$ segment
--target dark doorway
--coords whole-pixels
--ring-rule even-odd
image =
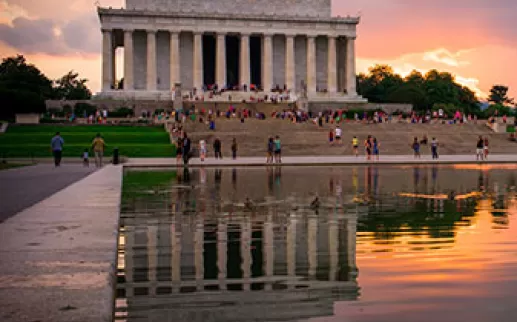
[[[261,70],[262,62],[261,60],[262,56],[262,46],[261,42],[262,40],[260,36],[250,36],[250,67],[251,73],[250,77],[251,81],[251,84],[255,84],[257,86],[261,86],[262,74]]]
[[[216,40],[214,35],[203,35],[202,41],[203,55],[203,85],[210,85],[215,84],[215,68],[216,58],[215,54],[216,50]]]
[[[230,88],[239,84],[239,79],[240,43],[238,36],[226,36],[226,73],[227,84]]]

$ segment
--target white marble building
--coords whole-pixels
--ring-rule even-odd
[[[201,89],[206,85],[239,86],[254,84],[268,91],[277,86],[299,92],[305,82],[309,100],[364,101],[356,92],[355,46],[357,17],[331,17],[331,0],[126,0],[126,7],[122,9],[98,8],[103,37],[102,52],[102,96],[114,98],[171,99],[171,89],[179,82],[184,90]],[[119,47],[124,47],[124,90],[115,90],[115,50]]]

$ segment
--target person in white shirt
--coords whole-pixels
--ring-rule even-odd
[[[202,139],[199,142],[200,157],[201,161],[204,161],[206,154],[207,150],[206,149],[206,141]]]
[[[337,144],[341,144],[341,141],[342,131],[338,125],[335,130],[335,136]]]

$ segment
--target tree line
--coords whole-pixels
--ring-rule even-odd
[[[500,114],[511,114],[514,107],[514,100],[508,97],[508,87],[504,85],[494,85],[491,89],[488,99],[489,107],[483,111],[483,105],[473,91],[467,87],[457,83],[454,76],[447,72],[441,72],[435,69],[428,71],[425,75],[415,70],[405,77],[398,75],[389,65],[377,65],[370,68],[368,73],[360,73],[357,78],[357,87],[358,93],[373,103],[403,103],[412,104],[416,111],[425,111],[443,109],[446,113],[451,114],[458,110],[467,113],[483,116],[498,110]]]
[[[411,103],[416,111],[424,111],[442,109],[447,113],[453,113],[457,110],[482,116],[493,113],[497,110],[500,114],[512,114],[510,107],[514,107],[515,101],[508,97],[508,87],[503,85],[493,85],[488,100],[490,104],[487,110],[482,111],[482,105],[474,92],[467,87],[457,83],[452,74],[435,70],[431,70],[424,75],[417,71],[413,71],[407,77],[402,77],[394,72],[390,66],[384,65],[375,65],[366,74],[360,73],[357,78],[357,85],[358,93],[373,103]],[[46,76],[35,66],[27,62],[24,56],[19,55],[2,59],[0,66],[0,119],[12,119],[16,113],[28,113],[32,112],[43,113],[45,109],[45,100],[51,99],[66,100],[83,100],[91,98],[91,92],[86,85],[87,79],[80,78],[77,72],[71,71],[56,80],[51,80]]]
[[[47,77],[35,66],[27,62],[24,56],[18,54],[17,56],[4,58],[0,66],[0,100],[1,104],[0,113],[0,119],[12,119],[16,113],[43,113],[45,110],[45,101],[50,99],[65,100],[82,100],[91,98],[91,92],[86,85],[87,80],[79,77],[78,73],[70,71],[58,79],[52,80]]]

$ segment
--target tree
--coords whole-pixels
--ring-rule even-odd
[[[500,105],[509,104],[513,104],[513,99],[509,98],[508,95],[508,86],[500,85],[495,85],[490,89],[489,102],[493,102],[495,104],[502,104]]]
[[[3,59],[0,65],[0,100],[2,103],[0,110],[0,117],[5,118],[12,118],[17,113],[33,113],[31,112],[41,113],[45,111],[45,100],[53,98],[54,94],[51,81],[37,68],[33,64],[28,64],[22,54],[14,57],[8,57]]]
[[[80,79],[78,73],[70,71],[60,78],[54,81],[54,87],[57,99],[72,100],[86,100],[91,98],[91,92],[86,85],[87,79]]]

